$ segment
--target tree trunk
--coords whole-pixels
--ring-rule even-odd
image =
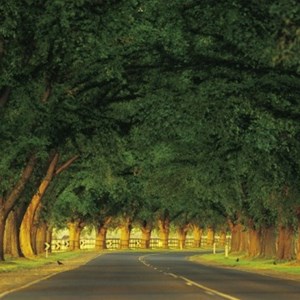
[[[5,244],[6,242],[5,253],[6,255],[10,255],[13,258],[17,258],[21,256],[21,252],[18,250],[20,250],[18,246],[19,245],[18,236],[18,231],[16,217],[16,213],[13,211],[11,211],[6,221],[5,232]]]
[[[4,237],[5,227],[6,219],[4,214],[0,214],[0,261],[4,261]]]
[[[52,243],[52,239],[53,227],[51,226],[47,226],[46,238],[46,242],[51,245]]]
[[[296,245],[296,259],[299,264],[300,260],[300,225],[298,224],[297,236]]]
[[[197,225],[195,225],[193,223],[192,227],[193,233],[193,237],[194,241],[193,242],[193,246],[194,248],[198,248],[201,247],[201,242],[203,230],[204,229]]]
[[[214,242],[215,232],[214,228],[212,227],[208,227],[207,230],[207,236],[206,245],[208,246],[212,246]]]
[[[35,255],[41,254],[44,250],[41,250],[45,247],[41,244],[44,241],[45,244],[46,240],[47,224],[45,228],[43,228],[45,222],[42,220],[40,220],[40,216],[43,206],[41,202],[42,201],[40,201],[35,211],[31,231],[31,244],[33,248],[33,251]],[[40,232],[40,231],[44,231],[45,232]]]
[[[238,252],[242,253],[246,253],[248,252],[249,242],[249,233],[247,229],[246,231],[244,227],[241,232],[240,244],[239,247]]]
[[[57,152],[52,159],[50,163],[45,177],[42,181],[38,189],[38,191],[33,197],[27,209],[23,218],[20,230],[20,241],[23,254],[27,257],[33,257],[34,255],[33,247],[32,242],[32,233],[33,223],[36,211],[53,177],[55,170],[59,157]]]
[[[27,209],[23,218],[20,230],[20,242],[23,254],[27,257],[31,257],[34,256],[32,236],[33,232],[32,233],[34,223],[34,219],[38,217],[35,215],[43,197],[53,178],[55,176],[59,174],[70,166],[79,156],[74,156],[62,165],[56,169],[58,162],[59,158],[59,154],[56,152],[50,162],[45,178],[41,182],[37,192],[32,198]]]
[[[75,222],[70,222],[69,224],[68,222],[69,236],[69,249],[70,251],[74,251],[77,247],[78,250],[79,246],[79,242],[77,246],[76,244],[76,228],[77,226]]]
[[[106,236],[108,228],[109,223],[110,223],[112,218],[110,217],[108,217],[103,220],[103,221],[98,223],[96,227],[97,230],[96,235],[96,242],[95,249],[98,250],[102,250],[107,249],[106,242]]]
[[[251,257],[256,257],[260,255],[261,251],[261,230],[259,229],[254,228],[254,226],[251,226],[249,229],[249,239],[248,256]]]
[[[226,245],[227,241],[227,236],[225,228],[224,230],[221,230],[219,234],[219,239],[218,246],[223,247]]]
[[[75,235],[75,249],[73,250],[79,250],[81,249],[81,245],[80,241],[81,233],[83,229],[83,227],[80,227],[80,226],[76,228]]]
[[[84,227],[84,223],[79,220],[75,220],[77,221],[70,222],[68,223],[69,235],[69,250],[72,251],[79,250],[80,248],[80,236],[81,232]]]
[[[4,235],[4,256],[11,256],[12,252],[12,238],[13,238],[11,233],[12,233],[12,226],[11,222],[10,213],[6,220]]]
[[[120,227],[121,234],[120,239],[120,248],[123,249],[129,249],[130,236],[132,228],[132,222],[130,218],[128,217],[127,217],[122,220],[123,222]]]
[[[47,233],[48,227],[46,222],[42,222],[37,228],[36,232],[35,245],[36,254],[39,255],[39,254],[43,254],[45,250],[45,244],[47,240]]]
[[[186,225],[180,226],[177,228],[178,240],[178,244],[180,250],[181,248],[181,250],[185,248],[186,238],[186,237],[189,227],[187,223]]]
[[[151,225],[145,221],[142,226],[141,229],[142,234],[141,243],[141,248],[144,249],[149,249],[150,247],[151,234],[152,230],[152,225]]]
[[[9,194],[7,198],[0,197],[0,261],[4,261],[4,237],[6,222],[6,220],[9,214],[18,202],[19,198],[31,176],[36,162],[36,157],[32,154],[27,163],[25,168],[24,168],[20,178],[12,190]]]
[[[103,226],[98,226],[97,229],[96,235],[96,239],[95,250],[102,250],[107,249],[106,242],[107,228]]]
[[[276,254],[276,239],[275,228],[272,226],[268,226],[270,227],[263,226],[261,229],[261,250],[260,257],[267,258],[274,258]]]
[[[163,218],[165,219],[160,219],[158,222],[159,229],[160,247],[164,249],[168,249],[169,229],[170,222],[168,217]]]
[[[231,222],[228,224],[230,225],[231,235],[231,250],[230,250],[232,253],[237,252],[239,252],[241,243],[241,239],[243,227],[240,223],[235,224]]]
[[[296,243],[297,248],[296,253],[296,258],[297,262],[300,262],[300,208],[297,208],[296,212],[297,218],[297,239]]]
[[[278,247],[276,255],[276,259],[281,260],[292,260],[294,257],[294,231],[292,227],[292,226],[287,225],[287,226],[280,225],[278,229]]]

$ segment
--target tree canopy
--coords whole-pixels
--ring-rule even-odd
[[[190,222],[201,219],[204,224],[217,224],[240,215],[261,225],[272,222],[288,222],[296,218],[299,208],[300,66],[300,7],[297,1],[190,1],[82,0],[28,1],[8,1],[0,5],[0,110],[1,124],[0,199],[5,202],[7,194],[14,188],[30,156],[35,155],[38,162],[34,172],[27,185],[37,186],[43,177],[52,153],[59,153],[61,163],[74,156],[79,156],[69,170],[51,183],[52,191],[42,202],[51,212],[47,216],[58,222],[79,215],[89,223],[106,215],[131,214],[132,218],[140,219],[151,218],[166,210],[179,224],[184,218]],[[30,191],[26,197],[17,201],[30,203]]]

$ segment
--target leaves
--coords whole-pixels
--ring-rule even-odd
[[[292,203],[297,204],[299,172],[299,63],[298,55],[299,7],[293,0],[284,3],[269,3],[236,1],[213,3],[209,1],[193,2],[133,1],[23,1],[22,5],[13,0],[0,7],[3,20],[0,27],[0,98],[5,87],[11,88],[11,94],[1,111],[0,135],[2,148],[0,170],[1,193],[11,188],[29,152],[36,151],[43,166],[51,150],[58,149],[65,156],[80,154],[80,159],[54,189],[56,199],[55,212],[67,218],[74,214],[80,214],[93,221],[99,216],[99,211],[117,216],[126,213],[143,218],[156,216],[165,210],[180,223],[180,216],[206,224],[224,222],[224,214],[232,216],[239,212],[260,222],[271,222]],[[291,191],[287,197],[281,193],[286,185]]]

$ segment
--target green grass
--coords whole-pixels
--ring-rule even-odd
[[[0,262],[0,273],[20,270],[23,269],[30,269],[50,264],[57,261],[58,260],[66,260],[78,257],[82,255],[87,252],[79,251],[75,251],[73,252],[69,252],[55,253],[49,254],[47,258],[46,259],[45,255],[42,256],[38,256],[34,258],[26,259],[28,258],[16,258],[18,259],[6,258],[5,262]]]
[[[234,268],[236,267],[245,269],[251,271],[256,271],[254,270],[263,271],[270,271],[295,275],[300,275],[300,264],[298,264],[294,261],[288,261],[278,262],[273,259],[253,258],[248,258],[242,255],[230,255],[226,258],[223,254],[203,254],[205,255],[194,256],[189,259],[193,261],[206,262]]]

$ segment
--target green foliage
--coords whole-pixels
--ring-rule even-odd
[[[22,5],[15,0],[1,5],[0,58],[0,100],[6,87],[11,89],[10,98],[0,107],[1,123],[0,129],[1,145],[0,182],[1,192],[9,190],[17,178],[29,154],[35,152],[44,164],[51,151],[58,150],[64,159],[80,154],[80,158],[68,172],[54,181],[52,197],[56,200],[53,208],[48,208],[59,222],[77,216],[93,223],[106,215],[135,217],[141,220],[153,219],[166,210],[175,222],[191,221],[209,225],[224,222],[226,217],[232,217],[242,214],[245,219],[251,218],[259,224],[276,222],[279,216],[287,219],[294,215],[293,209],[299,206],[299,92],[299,5],[293,0],[284,2],[238,1],[170,1],[72,1],[63,1],[23,1]]]

